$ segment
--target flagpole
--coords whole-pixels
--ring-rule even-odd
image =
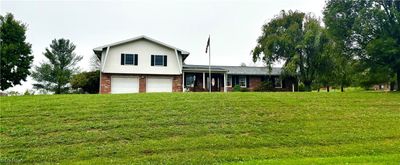
[[[208,50],[209,52],[209,93],[211,93],[211,81],[212,83],[211,78],[211,41],[210,42]],[[212,40],[210,38],[210,34],[209,36],[209,40],[210,40]]]

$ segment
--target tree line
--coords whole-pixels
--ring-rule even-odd
[[[323,10],[323,18],[319,19],[311,13],[306,13],[299,11],[282,11],[262,27],[262,34],[257,40],[257,44],[252,51],[253,62],[261,61],[271,68],[273,64],[279,61],[284,61],[283,68],[283,76],[297,77],[300,82],[304,86],[306,91],[310,91],[314,88],[337,86],[343,91],[345,87],[352,86],[370,87],[371,85],[389,82],[391,91],[395,89],[396,82],[399,91],[400,77],[400,1],[394,0],[378,0],[374,1],[366,0],[328,0]],[[83,57],[74,53],[76,47],[70,40],[61,38],[52,40],[50,46],[46,48],[43,54],[47,59],[31,69],[33,58],[31,46],[26,40],[25,33],[27,29],[25,24],[15,19],[13,15],[9,13],[4,16],[0,16],[0,28],[1,82],[0,87],[3,91],[9,88],[22,83],[30,74],[36,82],[34,88],[46,92],[52,92],[57,94],[74,92],[81,93],[98,93],[99,87],[99,58],[94,54],[91,61],[94,71],[81,73],[77,64]]]
[[[392,0],[378,0],[374,1],[364,0],[331,0],[326,2],[326,5],[323,11],[323,16],[322,21],[310,13],[306,13],[298,11],[282,11],[270,21],[262,27],[262,35],[258,38],[256,47],[252,51],[253,61],[263,61],[267,66],[271,67],[273,63],[280,61],[284,61],[283,68],[285,76],[296,76],[305,87],[306,91],[311,91],[313,87],[318,88],[322,86],[329,88],[329,86],[339,86],[342,92],[345,87],[352,85],[357,86],[369,87],[374,84],[390,82],[390,90],[394,90],[397,81],[397,89],[399,89],[400,79],[400,1]]]
[[[27,26],[19,21],[14,19],[14,17],[10,12],[4,16],[0,16],[0,30],[1,80],[0,86],[3,91],[16,85],[20,85],[22,81],[26,81],[27,76],[29,75],[37,82],[33,84],[34,88],[44,93],[52,92],[56,94],[71,93],[98,93],[99,89],[99,59],[93,54],[91,61],[92,71],[88,72],[80,72],[80,68],[76,65],[83,57],[74,53],[76,47],[70,40],[61,38],[52,40],[49,48],[46,48],[43,54],[46,59],[36,66],[33,66],[33,70],[30,69],[33,61],[33,57],[31,48],[31,44],[25,41],[26,39],[25,33],[27,29]]]

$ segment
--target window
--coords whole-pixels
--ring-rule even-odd
[[[274,87],[277,88],[282,88],[282,79],[278,77],[275,77],[274,82]]]
[[[121,65],[137,65],[138,59],[138,55],[136,54],[121,54]]]
[[[134,63],[134,59],[132,54],[125,54],[125,65],[133,65]]]
[[[167,56],[165,55],[151,55],[151,66],[167,66]]]
[[[232,86],[232,76],[228,75],[227,80],[227,86],[230,87]]]
[[[194,84],[196,80],[196,76],[193,74],[187,74],[186,76],[185,74],[185,79],[186,79],[185,83],[185,87],[194,87]]]
[[[246,76],[239,76],[239,83],[240,87],[246,88],[247,87],[246,80]]]

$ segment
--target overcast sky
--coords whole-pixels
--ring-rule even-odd
[[[70,39],[76,46],[76,53],[85,57],[79,65],[84,70],[88,70],[89,57],[93,54],[92,48],[141,35],[145,35],[171,45],[190,52],[190,56],[186,60],[186,64],[208,64],[208,58],[205,53],[206,40],[211,34],[212,65],[239,65],[243,62],[252,66],[250,52],[256,44],[256,40],[261,33],[261,27],[282,10],[296,10],[313,13],[321,18],[325,0],[265,0],[261,1],[243,0],[229,0],[213,1],[203,0],[199,1],[181,0],[168,0],[152,1],[148,0],[138,1],[120,1],[116,0],[102,1],[35,1],[0,0],[0,11],[2,15],[9,12],[13,13],[16,19],[28,24],[27,37],[27,42],[31,43],[34,56],[34,66],[45,59],[42,53],[54,38],[63,38]],[[32,80],[30,79],[22,85],[9,89],[21,92],[31,88]]]

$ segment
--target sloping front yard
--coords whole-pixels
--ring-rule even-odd
[[[0,130],[0,164],[9,163],[59,163],[68,164],[72,163],[93,164],[126,163],[208,164],[213,163],[278,164],[343,163],[365,163],[400,164],[400,93],[378,93],[356,92],[353,93],[183,93],[112,95],[77,95],[1,97]]]

